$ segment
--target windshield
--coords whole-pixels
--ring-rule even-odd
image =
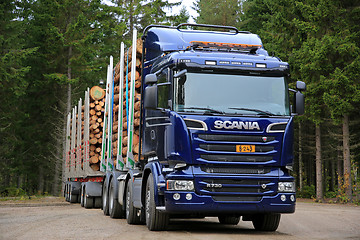
[[[229,114],[252,115],[280,115],[282,116],[290,114],[289,107],[287,82],[284,77],[254,76],[207,73],[188,73],[182,76],[174,79],[174,110],[178,112],[191,112],[202,113]]]

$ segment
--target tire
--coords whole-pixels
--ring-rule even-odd
[[[101,208],[102,204],[102,198],[101,197],[97,197],[95,198],[94,199],[94,208]]]
[[[65,199],[68,203],[69,201],[69,193],[68,189],[69,189],[68,185],[66,185],[65,190]]]
[[[240,216],[219,216],[218,219],[221,224],[236,225],[238,224],[240,220]]]
[[[252,221],[254,228],[259,231],[276,231],[279,225],[281,215],[279,214],[263,214],[261,215],[255,215]]]
[[[102,208],[104,215],[108,216],[109,214],[108,197],[108,189],[106,185],[106,181],[103,182],[102,195]]]
[[[154,195],[155,191],[154,190],[154,185],[153,176],[154,175],[150,174],[147,180],[146,190],[145,201],[145,216],[146,224],[149,230],[152,231],[157,231],[166,230],[167,227],[169,222],[169,218],[168,214],[160,212],[156,208]]]
[[[84,207],[84,190],[83,192],[84,188],[85,187],[81,187],[80,198],[80,203],[81,207]]]
[[[111,181],[109,187],[109,214],[111,218],[124,218],[125,213],[122,206],[119,203],[117,199],[115,199],[115,186],[114,179],[111,179]]]
[[[70,191],[69,196],[69,202],[72,203],[77,203],[77,201],[78,195],[72,194],[70,189],[69,193]]]
[[[140,216],[137,215],[138,209],[135,208],[132,203],[133,201],[133,197],[131,185],[131,184],[130,180],[127,185],[126,200],[125,204],[126,206],[126,215],[127,223],[130,224],[134,225],[136,224],[140,224]]]
[[[93,198],[85,196],[87,195],[86,192],[86,188],[84,188],[84,206],[86,209],[93,208],[94,204],[94,202]]]

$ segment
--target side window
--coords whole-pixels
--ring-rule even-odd
[[[158,108],[169,108],[168,103],[169,98],[170,94],[170,83],[168,80],[168,73],[169,73],[168,69],[165,69],[158,77],[158,82],[157,87],[158,85]]]

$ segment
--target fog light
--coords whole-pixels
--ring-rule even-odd
[[[190,201],[191,199],[192,201],[192,195],[193,194],[190,193],[186,194],[186,199]]]
[[[281,195],[281,201],[285,202],[286,200],[286,196],[285,195]]]
[[[295,197],[296,196],[292,195],[291,194],[290,199],[293,203],[295,201]]]
[[[174,201],[175,200],[179,200],[180,198],[180,194],[179,193],[175,193],[173,196]]]

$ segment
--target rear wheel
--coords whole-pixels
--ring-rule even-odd
[[[87,196],[86,189],[85,187],[84,189],[84,207],[88,209],[89,208],[93,208],[94,204],[93,198]]]
[[[260,215],[254,215],[252,222],[255,229],[261,231],[276,231],[279,225],[281,215],[279,214],[262,214]]]
[[[169,220],[169,216],[165,213],[158,211],[155,204],[153,176],[151,173],[148,178],[146,187],[145,206],[145,216],[146,224],[149,230],[152,231],[159,231],[164,230],[167,228]]]
[[[138,213],[138,209],[136,209],[133,205],[133,197],[131,185],[131,184],[130,180],[127,185],[126,200],[126,215],[127,223],[130,224],[140,224],[140,215],[136,214]]]
[[[109,187],[109,214],[111,218],[124,218],[124,211],[122,206],[121,206],[116,198],[115,193],[115,186],[114,179],[111,179],[111,181]]]
[[[72,203],[76,203],[78,198],[78,195],[73,194],[72,195],[71,190],[69,190],[70,194],[69,192],[69,202]]]
[[[108,189],[106,185],[106,181],[105,180],[103,185],[102,192],[102,207],[104,215],[109,215],[108,197]]]
[[[238,224],[240,220],[240,216],[219,216],[218,218],[220,223],[223,224],[236,225]]]
[[[84,187],[81,187],[80,198],[80,203],[81,207],[84,207],[84,190],[83,192]]]
[[[94,200],[94,208],[101,208],[102,204],[102,198],[100,197],[95,197]]]

